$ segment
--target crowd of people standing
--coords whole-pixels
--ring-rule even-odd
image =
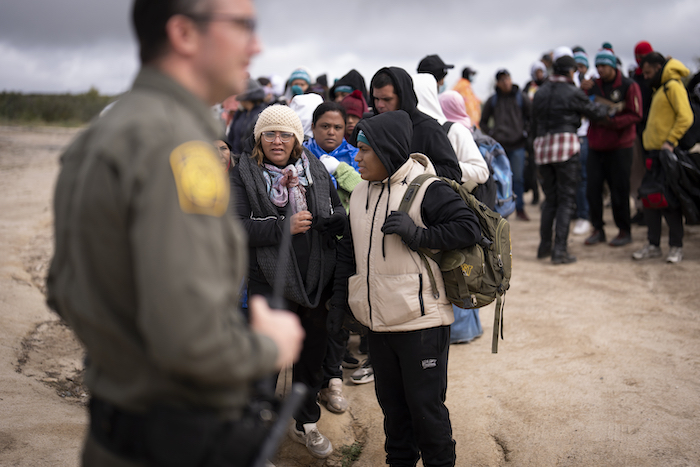
[[[445,250],[470,247],[483,240],[478,218],[444,179],[485,184],[493,175],[473,137],[479,129],[502,144],[511,162],[518,220],[529,221],[522,193],[542,186],[545,196],[537,256],[562,265],[576,260],[567,250],[568,225],[581,190],[583,151],[588,147],[586,202],[576,210],[593,229],[585,244],[605,242],[602,220],[602,183],[607,184],[619,233],[609,244],[618,248],[631,242],[629,194],[635,142],[650,174],[668,154],[685,144],[694,113],[682,81],[690,72],[680,61],[655,53],[647,43],[637,44],[639,70],[625,78],[610,43],[595,55],[596,76],[589,74],[586,51],[561,47],[532,67],[532,80],[522,93],[504,68],[497,71],[495,93],[481,104],[470,85],[476,71],[467,67],[453,90],[440,92],[451,66],[434,54],[421,59],[414,74],[398,67],[382,67],[368,82],[354,69],[330,86],[325,76],[313,80],[304,68],[295,69],[285,81],[271,78],[248,79],[248,62],[262,50],[255,31],[257,13],[251,0],[133,0],[132,17],[142,65],[131,90],[78,137],[63,154],[54,197],[55,249],[47,280],[47,303],[69,324],[86,348],[85,381],[90,390],[89,419],[82,456],[84,466],[203,465],[268,465],[275,448],[271,427],[286,423],[273,392],[275,375],[292,364],[292,379],[306,387],[288,434],[318,459],[330,456],[334,447],[317,425],[322,413],[318,400],[336,414],[347,410],[341,367],[360,364],[347,350],[348,329],[364,334],[368,358],[350,379],[358,384],[373,381],[384,418],[386,462],[393,466],[455,466],[457,460],[449,413],[446,406],[448,354],[453,326],[468,323],[475,333],[459,342],[479,336],[478,310],[460,310],[447,301],[442,278],[416,252],[420,249]],[[670,227],[668,263],[681,262],[684,210],[674,204],[643,206],[649,244],[632,255],[637,260],[661,256],[661,217]],[[226,109],[222,125],[210,113],[217,102]],[[690,81],[691,97],[698,99],[698,75]],[[590,121],[586,134],[581,134],[581,117]],[[417,187],[411,182],[425,174],[429,179]],[[398,209],[410,197],[410,209]]]
[[[494,93],[482,102],[474,93],[471,83],[477,71],[467,66],[452,90],[444,90],[445,75],[454,67],[433,54],[422,58],[413,74],[397,66],[378,69],[367,85],[363,76],[353,69],[329,87],[325,75],[314,80],[304,67],[292,71],[283,88],[269,78],[250,80],[247,92],[237,97],[242,108],[224,117],[236,164],[231,171],[232,187],[240,197],[238,213],[251,238],[249,293],[261,293],[257,285],[268,262],[260,261],[260,248],[273,249],[280,243],[287,198],[273,210],[250,209],[256,198],[270,197],[274,205],[287,185],[289,203],[315,192],[308,187],[329,184],[327,213],[317,211],[323,200],[307,201],[316,211],[292,209],[290,225],[298,270],[289,270],[290,288],[317,294],[322,300],[309,303],[304,293],[286,293],[291,309],[298,309],[307,335],[300,362],[295,365],[294,378],[314,389],[306,412],[298,417],[291,436],[306,445],[313,456],[324,457],[332,451],[329,440],[318,431],[316,397],[332,412],[343,412],[349,406],[342,393],[342,368],[356,368],[359,362],[347,350],[348,332],[342,326],[345,314],[353,315],[368,331],[360,346],[368,356],[350,380],[357,383],[375,381],[378,399],[386,417],[387,459],[391,465],[414,461],[420,452],[426,465],[450,465],[449,418],[443,404],[446,385],[446,349],[450,342],[468,342],[482,333],[477,310],[439,309],[437,321],[399,319],[385,314],[399,305],[386,298],[391,290],[406,294],[400,283],[382,283],[385,274],[366,268],[376,254],[397,255],[386,234],[396,233],[403,248],[416,251],[421,246],[442,249],[468,244],[478,232],[464,223],[461,238],[455,231],[459,204],[445,204],[450,197],[446,190],[428,189],[417,216],[395,212],[394,194],[403,190],[397,174],[405,181],[425,169],[448,179],[486,183],[490,169],[475,142],[473,132],[480,131],[501,143],[510,161],[516,205],[515,220],[529,221],[523,193],[533,191],[532,204],[539,204],[540,190],[544,193],[537,257],[559,265],[577,261],[568,249],[570,224],[589,246],[607,242],[603,218],[605,200],[608,195],[618,234],[607,243],[616,248],[631,243],[631,222],[647,222],[650,243],[632,255],[635,260],[659,256],[660,218],[664,215],[671,228],[668,263],[682,260],[682,212],[675,206],[656,211],[637,206],[638,216],[631,216],[630,195],[635,196],[642,177],[637,172],[665,146],[672,150],[688,128],[689,103],[681,103],[685,88],[678,82],[690,73],[678,60],[665,58],[642,41],[635,48],[637,66],[626,76],[611,44],[605,42],[592,58],[582,47],[558,47],[531,66],[531,80],[520,90],[505,67],[496,71]],[[470,336],[459,340],[437,337],[438,386],[421,385],[420,397],[402,383],[396,368],[411,369],[409,348],[417,348],[415,358],[424,355],[416,341],[386,340],[395,331],[431,332],[463,325],[469,319]],[[296,147],[282,159],[259,149],[272,145]],[[322,257],[331,245],[334,253],[327,257],[334,267],[311,266],[309,258]],[[661,104],[658,89],[671,81],[670,97]],[[328,329],[321,329],[318,321],[303,319],[307,315],[324,318]],[[270,115],[286,115],[265,129]],[[434,192],[441,192],[442,205],[433,205]],[[269,224],[272,235],[256,227]],[[413,305],[405,303],[398,308],[409,311]],[[395,394],[404,394],[407,399],[396,401]],[[371,251],[365,263],[358,259]],[[391,270],[401,276],[409,271]],[[419,312],[428,304],[421,300]],[[414,427],[404,432],[406,423]]]

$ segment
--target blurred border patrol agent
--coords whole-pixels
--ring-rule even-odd
[[[262,298],[250,299],[250,326],[238,307],[239,291],[247,266],[246,235],[229,212],[229,183],[210,141],[223,138],[219,124],[212,119],[210,105],[245,90],[248,63],[260,50],[251,0],[134,0],[133,23],[140,46],[141,68],[131,90],[75,140],[63,155],[55,193],[55,253],[47,280],[49,306],[68,322],[87,349],[85,381],[90,390],[90,427],[83,452],[83,466],[179,465],[248,465],[266,434],[257,417],[249,415],[251,383],[277,371],[298,357],[304,335],[296,315],[270,308]]]

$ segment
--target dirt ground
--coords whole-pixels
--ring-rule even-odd
[[[646,228],[634,226],[633,244],[617,249],[604,245],[584,247],[582,237],[570,237],[570,251],[579,258],[576,264],[557,266],[534,259],[538,242],[539,208],[527,205],[532,222],[511,221],[514,264],[512,285],[505,302],[505,336],[496,355],[490,354],[493,306],[481,310],[484,336],[471,343],[450,347],[448,402],[457,446],[457,466],[700,466],[700,255],[700,226],[687,227],[683,262],[674,266],[659,259],[633,263],[629,255],[645,243]],[[72,129],[0,127],[0,382],[0,466],[76,466],[86,425],[86,391],[81,385],[83,351],[70,332],[44,304],[43,281],[52,246],[51,198],[58,167],[58,155],[79,131]],[[338,447],[357,441],[364,442],[363,452],[353,466],[364,467],[384,465],[382,416],[371,384],[344,386],[352,411],[339,416],[324,411],[319,425]],[[324,466],[307,455],[303,447],[286,441],[274,462],[278,466]],[[606,215],[609,238],[617,234],[608,208]],[[339,455],[324,465],[344,465]],[[667,251],[665,227],[661,246]]]

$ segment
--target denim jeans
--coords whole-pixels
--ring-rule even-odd
[[[524,208],[524,202],[523,198],[524,190],[524,174],[526,151],[524,147],[511,149],[506,152],[511,165],[511,170],[513,174],[513,190],[516,197],[516,210],[521,212]]]

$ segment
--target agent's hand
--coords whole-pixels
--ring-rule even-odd
[[[312,215],[309,211],[301,211],[293,215],[290,219],[290,230],[292,235],[305,232],[309,230],[311,226],[312,222]]]
[[[665,149],[671,152],[672,154],[674,151],[674,146],[672,145],[667,141],[665,141],[662,145],[662,149]]]
[[[585,91],[590,90],[593,86],[594,83],[592,79],[583,79],[582,81],[581,79],[580,85],[581,89]]]
[[[305,334],[297,315],[285,310],[275,310],[270,308],[266,300],[260,296],[251,296],[249,300],[249,304],[251,328],[256,332],[272,339],[276,344],[278,351],[278,355],[275,367],[280,370],[296,361],[300,354]]]
[[[393,211],[387,218],[381,229],[384,234],[399,234],[406,245],[413,250],[417,250],[420,246],[420,242],[423,229],[418,227],[406,212],[400,211]]]

